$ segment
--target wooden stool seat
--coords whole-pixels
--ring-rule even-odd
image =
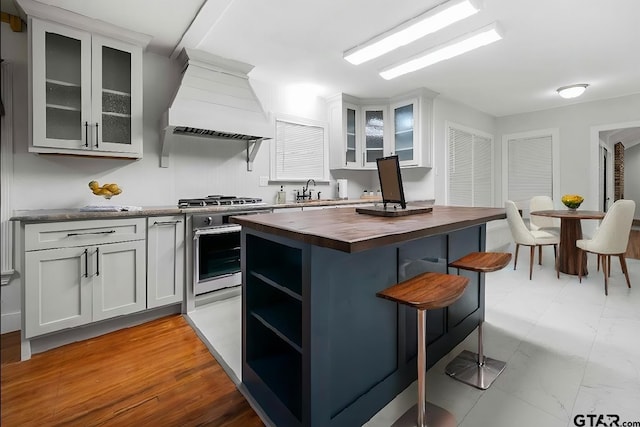
[[[481,318],[478,327],[478,353],[464,350],[446,366],[445,371],[451,377],[462,382],[480,389],[487,389],[504,369],[507,366],[505,362],[483,356],[483,318]],[[450,263],[449,267],[480,273],[485,273],[499,270],[507,266],[511,259],[511,253],[489,252],[472,252],[457,260]]]
[[[411,408],[394,423],[391,427],[417,426],[422,427],[452,427],[456,426],[455,417],[448,411],[426,401],[426,310],[447,307],[458,299],[464,292],[470,279],[460,276],[431,272],[426,272],[385,289],[375,294],[379,297],[417,309],[417,340],[418,394],[418,403]]]
[[[426,272],[378,292],[377,296],[383,298],[405,305],[421,310],[427,310],[436,309],[448,306],[460,297],[464,291],[470,279],[464,277],[440,273],[430,272]]]
[[[512,257],[511,253],[485,252],[473,252],[457,260],[450,263],[449,267],[484,273],[500,270],[508,265]]]

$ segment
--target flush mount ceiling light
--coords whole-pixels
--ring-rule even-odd
[[[345,52],[343,58],[355,65],[358,65],[382,55],[441,29],[474,14],[480,10],[480,0],[451,0],[401,24],[394,28],[379,35],[368,41]]]
[[[579,96],[583,94],[589,85],[587,84],[575,84],[558,88],[557,91],[560,96],[566,99],[574,98]]]
[[[436,63],[459,55],[502,39],[501,31],[500,31],[496,22],[489,25],[420,54],[404,62],[390,66],[382,70],[380,74],[384,79],[389,80],[400,76],[423,68]]]

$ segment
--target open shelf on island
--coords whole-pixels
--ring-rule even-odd
[[[254,332],[254,339],[247,341],[247,364],[257,375],[260,379],[299,421],[301,417],[302,383],[302,355],[276,335],[261,322],[254,317],[250,317],[247,325],[248,329]]]
[[[260,280],[266,284],[275,288],[298,300],[302,300],[301,293],[301,276],[294,277],[294,275],[286,271],[270,270],[258,272],[256,271],[251,271],[250,275]]]
[[[300,353],[302,352],[302,333],[301,304],[294,302],[282,302],[282,303],[254,309],[251,313],[257,319]]]

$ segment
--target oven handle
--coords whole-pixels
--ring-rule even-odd
[[[203,235],[215,235],[232,233],[241,231],[241,226],[236,224],[235,225],[231,225],[211,228],[194,230],[193,235],[193,239],[196,240]]]

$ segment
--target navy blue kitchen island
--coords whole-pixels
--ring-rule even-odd
[[[416,379],[416,311],[375,297],[376,292],[425,271],[447,272],[447,263],[474,251],[484,251],[486,222],[505,218],[504,209],[434,206],[432,213],[392,218],[374,217],[356,213],[354,208],[337,208],[303,212],[251,215],[233,218],[242,226],[242,264],[243,286],[242,319],[242,392],[255,402],[275,426],[359,426],[367,421]],[[464,295],[449,308],[427,312],[427,364],[432,366],[472,332],[484,316],[484,276],[471,272],[462,272],[471,279]]]

